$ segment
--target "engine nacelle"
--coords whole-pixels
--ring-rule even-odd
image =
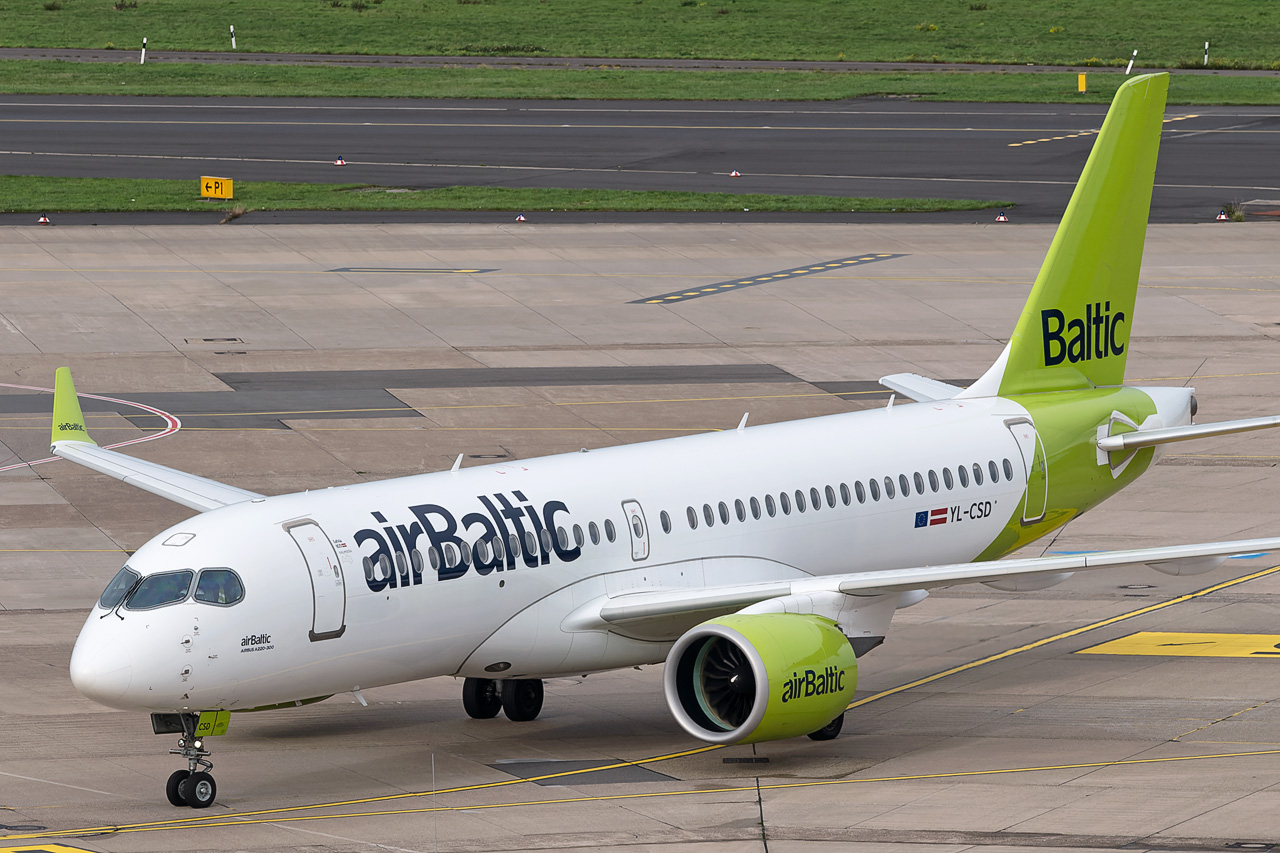
[[[857,676],[856,656],[848,640],[832,620],[808,614],[739,614],[713,619],[692,628],[678,640],[667,657],[663,689],[671,712],[684,730],[699,739],[715,744],[750,743],[782,739],[816,732],[843,713],[854,693]]]

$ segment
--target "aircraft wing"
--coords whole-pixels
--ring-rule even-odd
[[[51,452],[55,455],[117,479],[195,510],[205,511],[264,496],[259,494],[99,447],[88,435],[69,369],[64,367],[56,372]]]
[[[1043,557],[895,569],[689,590],[670,590],[630,593],[599,600],[592,616],[598,627],[629,625],[684,615],[706,613],[710,618],[777,597],[832,592],[861,596],[935,588],[975,582],[993,582],[1096,569],[1144,565],[1167,574],[1197,574],[1215,568],[1231,556],[1280,549],[1280,537]],[[586,621],[580,613],[574,627],[582,627]]]

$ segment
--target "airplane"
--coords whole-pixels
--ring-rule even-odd
[[[1047,588],[1083,570],[1143,565],[1174,576],[1209,571],[1231,556],[1280,548],[1279,538],[999,560],[1095,507],[1149,470],[1167,443],[1279,426],[1280,416],[1195,425],[1196,399],[1190,387],[1126,387],[1124,377],[1169,75],[1153,73],[1120,86],[1008,344],[992,367],[967,389],[905,372],[880,380],[913,403],[785,422],[719,432],[475,467],[445,471],[270,497],[101,448],[88,435],[68,367],[56,371],[52,453],[198,511],[138,548],[95,603],[75,644],[69,674],[77,691],[105,706],[150,714],[154,733],[180,735],[173,753],[186,762],[165,783],[172,805],[208,808],[217,796],[207,738],[226,733],[232,713],[294,707],[379,686],[441,676],[462,677],[462,704],[469,717],[533,721],[543,706],[543,680],[664,662],[663,689],[670,711],[685,733],[712,744],[752,743],[806,735],[820,741],[837,737],[856,685],[858,659],[883,641],[894,613],[923,599],[931,589],[976,581],[1007,592]]]

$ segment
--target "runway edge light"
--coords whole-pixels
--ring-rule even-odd
[[[526,218],[523,214],[519,214],[516,218],[515,221],[520,222],[525,222]]]
[[[38,224],[43,225],[51,225],[51,222],[47,215],[42,214],[38,219]]]
[[[345,159],[340,155],[334,162],[334,166],[342,166],[346,165]]]
[[[997,222],[1008,222],[1009,220],[1007,216],[1004,211],[1000,211],[998,215],[995,220]]]
[[[741,173],[736,170],[732,170],[730,174],[730,177],[740,177]]]
[[[1215,218],[1215,221],[1229,221],[1229,217],[1223,208]]]

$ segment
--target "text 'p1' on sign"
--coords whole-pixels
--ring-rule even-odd
[[[202,197],[221,199],[233,199],[233,180],[219,177],[203,176],[200,180],[200,193]]]

